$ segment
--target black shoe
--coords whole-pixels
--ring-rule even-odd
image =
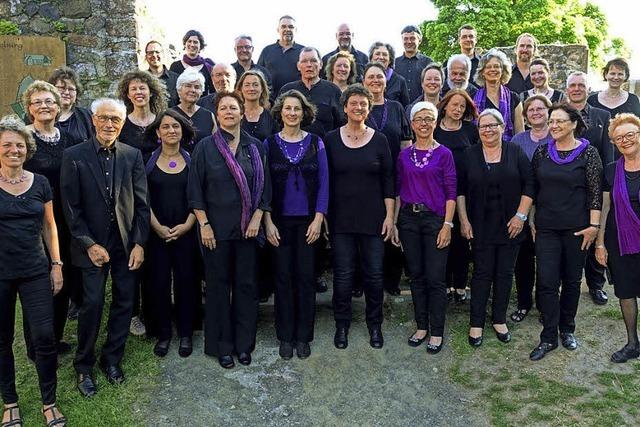
[[[447,301],[449,302],[453,301],[453,294],[456,292],[454,291],[447,291]]]
[[[269,300],[269,296],[263,296],[259,297],[259,303],[262,303],[263,304],[268,302]]]
[[[416,338],[414,333],[408,340],[408,345],[412,347],[417,347],[421,345],[427,338],[427,334],[425,334],[425,336],[421,338]]]
[[[342,327],[337,327],[336,330],[334,337],[334,343],[335,347],[339,349],[343,349],[347,348],[348,344],[348,328]]]
[[[369,329],[370,341],[370,346],[376,349],[380,349],[383,347],[384,341],[382,333],[380,327],[374,327],[376,328]]]
[[[69,353],[72,349],[71,343],[70,345],[69,343],[62,341],[61,341],[57,343],[57,351],[59,355]]]
[[[535,361],[541,360],[545,355],[558,347],[558,343],[549,343],[541,342],[530,354],[530,360]]]
[[[440,352],[443,346],[444,340],[442,339],[441,343],[438,345],[427,343],[426,348],[427,353],[432,354],[436,354]]]
[[[479,347],[482,345],[483,341],[483,336],[475,337],[468,336],[468,342],[471,346],[475,347]]]
[[[70,303],[67,316],[68,321],[69,320],[78,320],[79,308],[75,303],[71,302]]]
[[[318,279],[316,282],[316,293],[322,293],[327,292],[328,288],[326,284],[322,280]]]
[[[156,356],[161,357],[165,357],[168,353],[170,345],[171,340],[169,339],[165,339],[167,340],[158,340],[154,347],[153,351]]]
[[[305,359],[309,357],[311,352],[309,343],[305,342],[297,342],[296,347],[296,353],[298,358],[301,359]]]
[[[352,297],[359,298],[363,296],[363,289],[359,288],[361,289],[353,289],[352,292]]]
[[[283,342],[280,342],[279,351],[279,356],[285,360],[290,360],[293,356],[293,346],[291,342],[286,342],[282,341]]]
[[[606,305],[608,301],[608,297],[605,291],[601,289],[596,289],[594,290],[589,290],[589,293],[595,305]]]
[[[512,337],[510,331],[508,331],[505,333],[501,333],[494,329],[495,333],[498,340],[504,343],[508,343],[510,342]]]
[[[399,287],[394,287],[396,288],[385,289],[385,290],[388,294],[393,296],[397,296],[401,295],[401,291]]]
[[[252,360],[251,355],[250,353],[242,352],[238,355],[238,360],[240,364],[247,366],[251,364]]]
[[[97,392],[96,382],[91,374],[77,374],[77,387],[81,394],[85,397],[90,397],[94,396]]]
[[[453,292],[454,296],[455,302],[460,303],[464,303],[467,299],[466,290],[464,294],[460,294],[456,291]]]
[[[110,383],[115,385],[117,384],[121,384],[125,381],[125,377],[123,372],[118,365],[112,365],[108,366],[103,366],[102,368],[105,375]]]
[[[220,366],[221,366],[226,369],[230,369],[235,367],[235,365],[233,357],[229,355],[222,355],[224,356],[219,356],[218,359]]]
[[[627,344],[621,349],[612,354],[611,361],[615,363],[624,363],[628,360],[633,359],[637,359],[640,355],[640,346],[632,347]]]
[[[563,347],[564,347],[569,350],[574,350],[578,347],[577,341],[573,333],[560,333],[560,336]]]
[[[191,337],[181,337],[178,352],[179,356],[184,358],[189,357],[192,353],[193,350],[192,339]]]

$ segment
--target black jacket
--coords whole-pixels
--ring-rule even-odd
[[[484,157],[481,142],[466,149],[462,164],[461,171],[458,171],[458,195],[465,195],[467,214],[474,231],[474,240],[481,243],[484,237],[482,231],[488,185],[486,177],[487,167]],[[534,198],[534,177],[530,162],[521,148],[513,143],[502,143],[501,159],[503,175],[500,186],[502,196],[504,212],[504,218],[510,219],[516,214],[522,195]],[[520,233],[516,240],[524,238],[524,234]]]
[[[95,147],[94,138],[65,150],[63,157],[61,171],[61,188],[64,214],[72,236],[71,251],[72,262],[79,267],[89,267],[93,265],[86,250],[95,243],[105,247],[108,241],[111,212],[109,196],[106,192],[101,174],[101,167]],[[114,209],[119,231],[127,257],[135,244],[145,245],[150,229],[150,211],[147,190],[147,183],[141,151],[116,141],[115,149],[114,182],[113,189]]]
[[[605,166],[616,159],[620,155],[614,155],[616,148],[610,142],[608,134],[608,130],[610,118],[610,113],[605,110],[586,104],[585,109],[588,115],[589,121],[589,127],[581,137],[589,141],[591,145],[597,149],[602,161],[602,164]]]

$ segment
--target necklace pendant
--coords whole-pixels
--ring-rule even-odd
[[[169,168],[173,169],[177,167],[177,162],[172,160],[168,163]]]

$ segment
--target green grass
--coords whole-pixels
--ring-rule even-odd
[[[95,372],[98,383],[98,394],[90,399],[83,398],[76,389],[75,372],[72,365],[73,353],[62,356],[59,361],[57,396],[57,404],[67,418],[70,426],[133,426],[144,425],[140,409],[150,400],[160,377],[160,365],[152,353],[153,343],[149,340],[129,336],[122,368],[126,376],[126,382],[119,386],[110,385],[97,367]],[[39,413],[42,408],[35,366],[27,360],[22,328],[22,316],[19,306],[17,310],[14,352],[16,360],[16,382],[21,412],[25,426],[34,426],[43,425],[44,417]],[[75,350],[77,322],[68,322],[64,339],[73,344]],[[105,336],[106,316],[104,317],[97,349],[99,351]],[[105,314],[108,312],[108,304],[105,304]]]

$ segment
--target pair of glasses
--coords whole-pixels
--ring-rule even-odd
[[[491,124],[479,125],[478,128],[483,131],[490,130],[495,130],[501,126],[499,123],[489,123]]]
[[[117,126],[123,122],[123,120],[121,117],[117,116],[97,115],[99,116],[96,116],[99,123],[104,124],[108,123],[110,121],[112,124]]]
[[[50,107],[57,104],[55,100],[48,98],[50,99],[31,101],[30,105],[37,107],[46,106],[46,107]]]
[[[72,87],[66,87],[56,86],[56,87],[60,93],[62,93],[66,92],[71,94],[77,92],[77,89]]]
[[[617,144],[619,144],[626,140],[627,141],[634,141],[638,138],[637,137],[640,132],[638,131],[632,131],[623,135],[617,136],[613,138],[613,142]]]
[[[550,126],[557,125],[563,125],[571,120],[568,119],[549,119],[546,123]]]
[[[431,117],[426,117],[424,118],[415,118],[412,120],[414,123],[421,124],[430,124],[435,122],[435,119]]]

